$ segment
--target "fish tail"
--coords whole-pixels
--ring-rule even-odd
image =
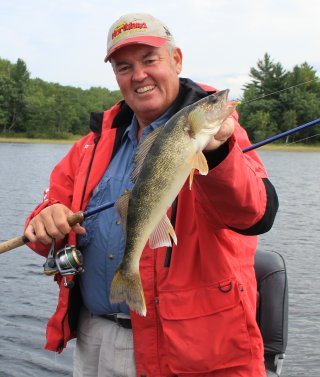
[[[144,296],[143,289],[139,272],[135,273],[129,273],[124,271],[119,267],[116,272],[112,281],[110,292],[110,302],[114,304],[117,303],[126,302],[130,308],[132,310],[136,312],[142,316],[146,316],[146,305]]]

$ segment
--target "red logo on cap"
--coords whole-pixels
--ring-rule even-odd
[[[128,23],[125,23],[120,25],[115,28],[112,34],[112,40],[123,32],[128,31],[134,29],[147,29],[147,26],[145,22],[132,22]]]

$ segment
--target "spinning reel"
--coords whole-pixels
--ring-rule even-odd
[[[70,245],[67,245],[63,248],[59,250],[55,253],[55,240],[53,239],[49,253],[45,263],[43,264],[44,269],[44,273],[49,276],[59,272],[64,279],[64,287],[72,288],[74,284],[73,282],[68,282],[66,277],[70,275],[75,275],[79,273],[83,272],[83,260],[81,252],[74,246]]]

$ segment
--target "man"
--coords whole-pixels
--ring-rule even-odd
[[[169,30],[162,22],[147,14],[127,14],[114,23],[109,30],[106,61],[111,63],[124,100],[102,114],[93,114],[91,118],[91,133],[75,144],[67,155],[53,170],[46,198],[28,218],[25,233],[33,249],[45,257],[53,237],[57,242],[57,249],[65,244],[67,234],[69,244],[76,244],[83,254],[85,271],[75,278],[75,286],[71,289],[64,285],[60,275],[55,275],[60,287],[59,303],[56,312],[48,323],[46,349],[60,352],[70,338],[77,336],[74,365],[74,376],[107,377],[125,376],[170,377],[176,376],[239,377],[261,377],[266,375],[263,363],[263,343],[255,320],[256,300],[256,285],[253,264],[258,234],[268,231],[272,226],[278,205],[277,196],[261,162],[254,152],[243,154],[240,150],[250,144],[244,129],[238,124],[236,112],[223,122],[219,131],[211,140],[204,151],[210,170],[207,176],[196,175],[191,189],[186,183],[168,212],[179,241],[172,249],[163,247],[151,250],[147,243],[140,260],[140,272],[147,305],[147,316],[143,317],[129,310],[126,304],[110,304],[109,289],[116,268],[123,256],[124,240],[118,214],[112,209],[102,212],[71,228],[67,222],[67,217],[76,211],[91,208],[103,203],[116,201],[123,192],[132,188],[130,177],[133,166],[132,160],[138,144],[155,129],[163,124],[178,110],[212,93],[216,89],[178,77],[182,68],[182,55]]]

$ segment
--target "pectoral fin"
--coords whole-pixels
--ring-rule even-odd
[[[207,175],[209,170],[208,164],[206,158],[202,152],[198,152],[197,154],[197,158],[196,160],[197,166],[194,167],[197,169],[198,169],[200,174],[203,175]]]
[[[152,249],[160,247],[164,247],[172,246],[171,238],[173,240],[176,245],[177,245],[177,238],[174,230],[170,221],[167,216],[168,215],[165,215],[151,235],[149,239],[149,245]]]
[[[201,175],[207,175],[209,170],[209,169],[206,158],[202,152],[198,152],[187,162],[191,163],[192,167],[192,169],[189,176],[189,186],[191,190],[194,174],[195,169],[197,169]]]

